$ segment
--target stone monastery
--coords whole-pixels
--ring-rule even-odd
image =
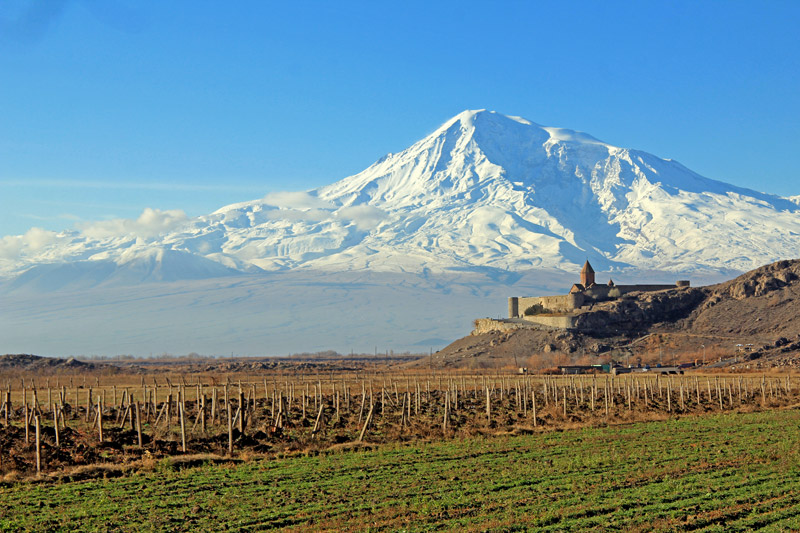
[[[674,285],[617,285],[611,280],[606,284],[597,284],[595,280],[595,272],[587,259],[580,273],[580,282],[573,285],[568,295],[525,297],[510,297],[508,301],[509,318],[520,318],[549,325],[556,325],[557,320],[549,320],[559,316],[570,315],[581,310],[589,310],[594,303],[617,299],[628,293],[639,292],[659,291],[679,287],[686,287],[690,286],[690,281],[679,281]]]

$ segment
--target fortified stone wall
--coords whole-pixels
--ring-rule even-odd
[[[584,301],[583,295],[579,294],[572,294],[568,295],[551,296],[533,297],[521,297],[509,299],[509,317],[514,317],[523,316],[526,310],[532,306],[539,305],[548,311],[555,312],[569,312],[583,305]],[[512,302],[512,300],[516,300],[516,310]]]
[[[649,285],[643,284],[641,285],[621,285],[616,287],[620,290],[622,294],[639,291],[644,292],[650,292],[677,288],[679,286],[676,284],[669,285],[669,284],[657,284]],[[683,282],[688,284],[683,286],[689,287],[688,282]]]
[[[640,284],[642,285],[618,285],[614,286],[596,285],[582,291],[564,295],[532,297],[509,297],[509,311],[508,315],[510,318],[523,317],[526,310],[532,306],[539,305],[548,311],[555,313],[567,313],[593,303],[611,300],[619,298],[626,294],[633,292],[651,292],[677,288],[675,285]],[[682,282],[681,287],[688,287],[688,282]]]
[[[575,327],[576,317],[572,316],[566,316],[533,315],[524,317],[525,321],[532,322],[537,324],[555,328],[567,329]]]
[[[481,319],[476,319],[474,323],[475,327],[471,334],[476,335],[497,331],[502,332],[512,331],[521,328],[525,328],[526,324],[515,322],[509,322],[488,318],[483,318]]]
[[[529,329],[546,330],[572,328],[575,322],[575,317],[569,316],[540,316],[526,317],[525,321],[509,321],[500,319],[484,318],[475,320],[474,324],[475,328],[470,335],[479,335],[494,332],[508,332],[520,329]]]

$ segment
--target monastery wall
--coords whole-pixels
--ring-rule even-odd
[[[523,316],[526,310],[531,307],[538,305],[544,308],[548,312],[558,313],[565,312],[569,312],[581,307],[584,303],[585,299],[582,294],[570,294],[566,295],[549,296],[533,297],[515,297],[509,298],[509,317],[511,318]]]

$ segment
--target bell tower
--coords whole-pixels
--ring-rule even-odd
[[[590,286],[595,284],[595,272],[587,260],[580,273],[581,284],[586,288],[590,287]]]

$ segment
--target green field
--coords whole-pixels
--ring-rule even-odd
[[[178,468],[165,459],[151,469],[122,477],[78,482],[17,483],[0,486],[0,526],[4,530],[92,531],[193,530],[212,531],[293,528],[303,530],[587,530],[750,530],[760,528],[777,531],[800,530],[800,410],[690,417],[632,425],[513,436],[473,437],[428,443],[384,445],[372,449],[273,459],[251,459],[236,463]]]

